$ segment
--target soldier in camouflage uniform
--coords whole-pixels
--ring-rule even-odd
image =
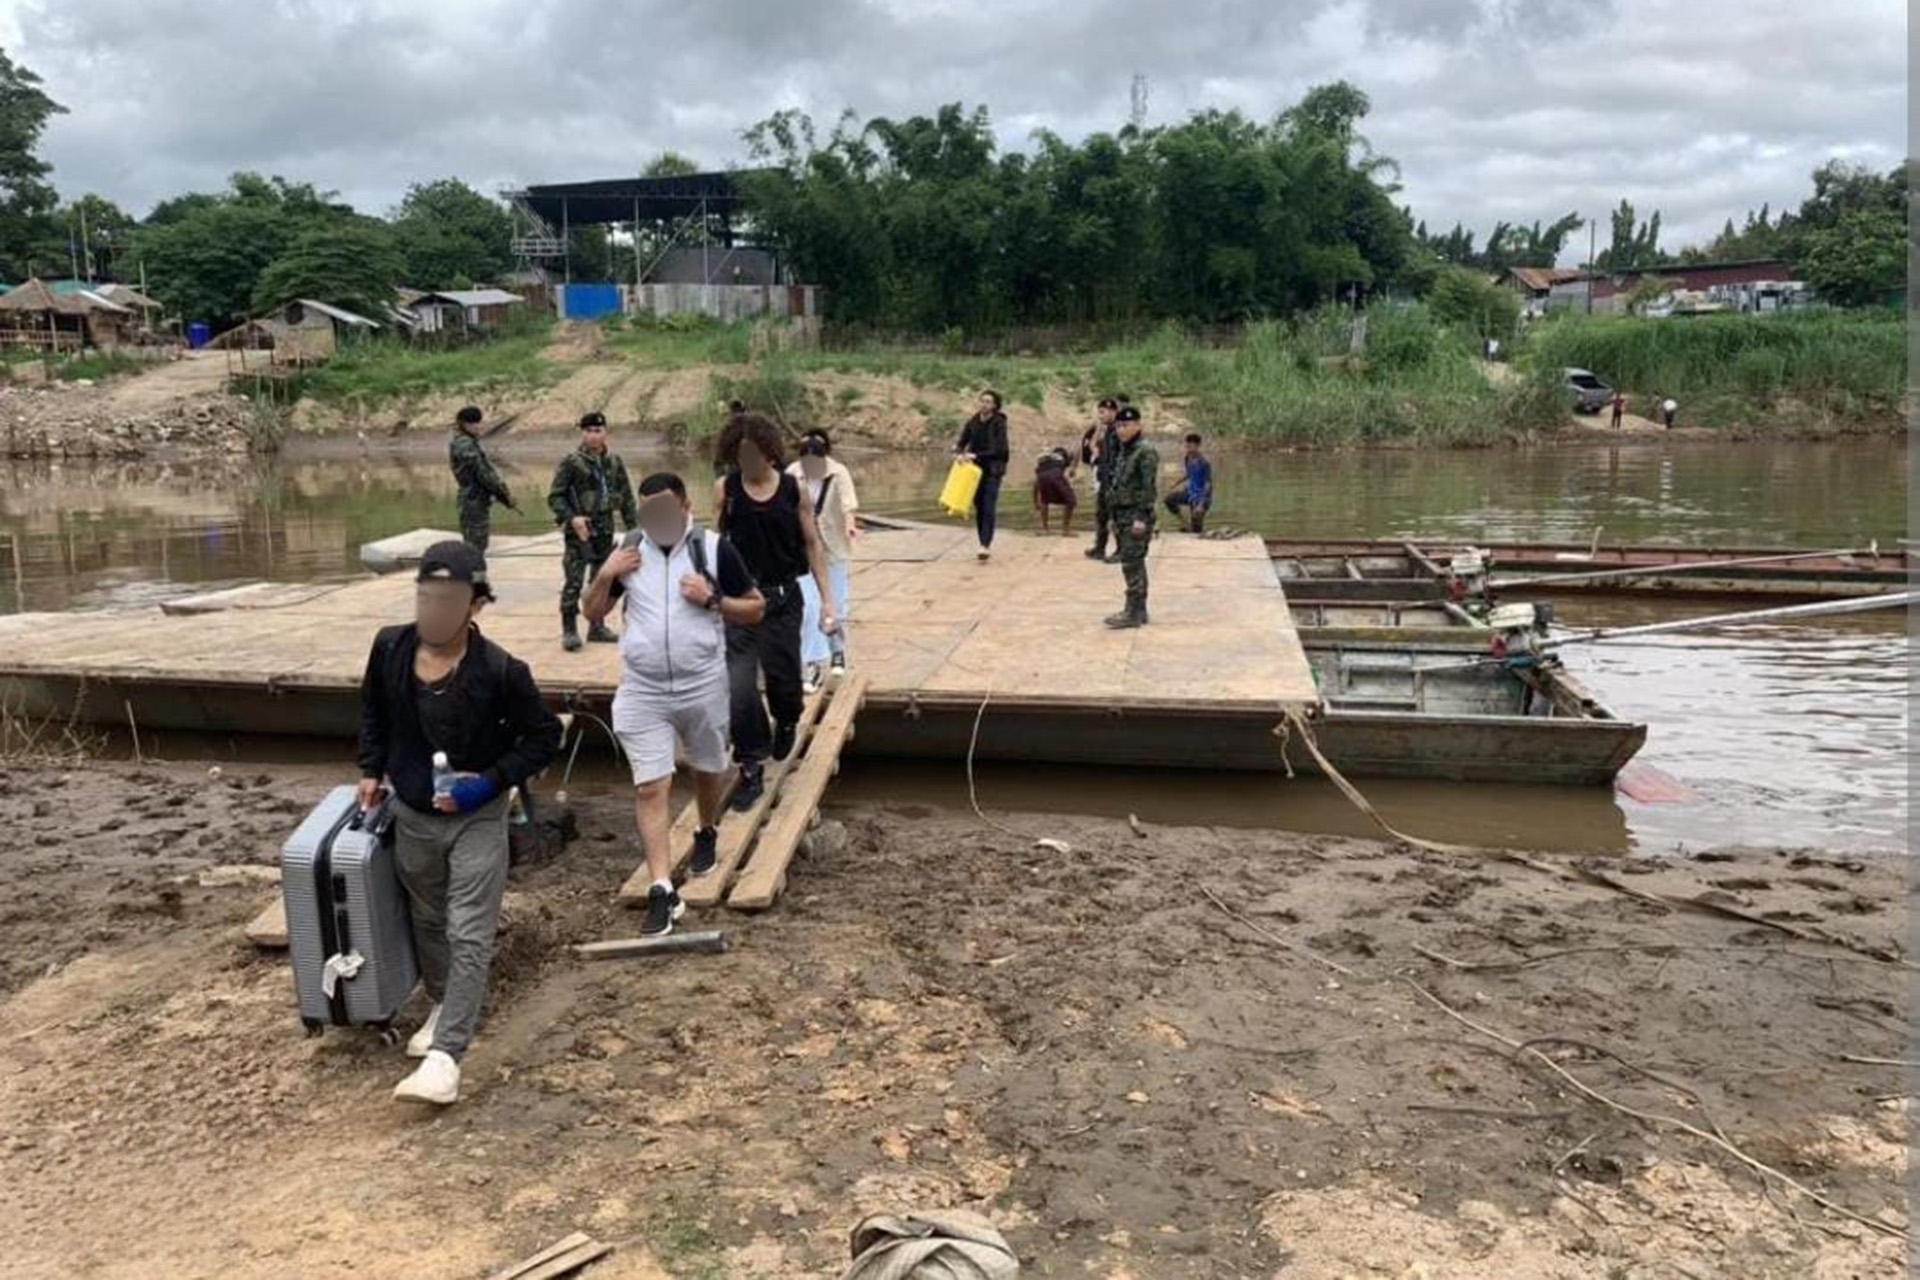
[[[1115,629],[1143,627],[1148,621],[1147,604],[1148,582],[1145,562],[1154,529],[1157,489],[1158,453],[1142,438],[1143,424],[1138,410],[1129,404],[1119,411],[1116,421],[1121,446],[1110,483],[1108,503],[1118,554],[1126,585],[1125,609],[1105,619],[1105,625]]]
[[[608,449],[605,415],[592,411],[580,419],[581,445],[558,464],[547,499],[564,538],[564,574],[560,605],[563,647],[570,652],[582,647],[577,618],[583,582],[593,579],[613,549],[615,536],[614,517],[617,511],[627,531],[638,529],[638,514],[634,491],[622,461]],[[587,640],[610,644],[618,637],[601,623],[591,624]]]
[[[458,510],[462,539],[484,556],[490,537],[490,507],[495,501],[517,511],[505,483],[486,455],[476,434],[483,415],[477,407],[467,406],[458,412],[449,450],[450,463],[458,488]]]

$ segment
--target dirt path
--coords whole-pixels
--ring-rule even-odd
[[[228,353],[216,351],[191,351],[174,360],[160,362],[130,377],[111,383],[107,399],[113,413],[131,415],[157,412],[193,397],[218,393],[224,390],[230,365]],[[239,353],[243,356],[259,356],[265,353]]]
[[[263,863],[336,771],[283,767],[210,781],[203,767],[12,769],[0,774],[0,819],[16,836],[0,891],[0,1217],[9,1223],[9,1276],[476,1276],[579,1228],[622,1245],[591,1277],[834,1276],[852,1223],[874,1209],[966,1203],[993,1216],[1036,1276],[1183,1277],[1830,1277],[1896,1274],[1898,1244],[1776,1190],[1695,1139],[1648,1130],[1591,1102],[1415,996],[1409,977],[1501,1035],[1535,1041],[1587,1084],[1627,1103],[1724,1131],[1758,1157],[1866,1215],[1902,1222],[1907,1115],[1901,1072],[1836,1056],[1905,1057],[1905,971],[1706,913],[1661,912],[1595,886],[1346,840],[1191,828],[1132,833],[1109,821],[1008,816],[1007,822],[1071,841],[1065,856],[928,809],[845,808],[846,852],[801,864],[787,902],[763,917],[718,916],[737,944],[726,956],[582,966],[564,944],[634,931],[608,897],[635,860],[624,793],[575,795],[582,838],[557,860],[516,869],[492,1015],[467,1063],[467,1099],[430,1114],[388,1100],[404,1061],[363,1034],[299,1035],[282,958],[255,954],[238,931],[271,890],[201,878],[210,866]],[[1897,866],[1744,852],[1722,860],[1612,867],[1641,890],[1718,893],[1769,919],[1892,945],[1905,933]],[[1463,971],[1416,951],[1508,967]]]

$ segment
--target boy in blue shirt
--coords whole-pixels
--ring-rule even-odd
[[[1172,488],[1165,497],[1164,504],[1169,513],[1181,518],[1184,529],[1195,534],[1204,532],[1204,521],[1212,501],[1212,476],[1211,465],[1201,452],[1201,435],[1189,432],[1184,438],[1183,462],[1186,478]]]

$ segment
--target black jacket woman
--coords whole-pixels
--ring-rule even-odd
[[[998,496],[1010,455],[1007,420],[1002,410],[1002,398],[996,391],[987,390],[980,395],[976,412],[966,423],[955,446],[956,455],[976,463],[983,471],[975,498],[976,529],[980,547],[978,558],[983,561],[988,559],[995,533]]]

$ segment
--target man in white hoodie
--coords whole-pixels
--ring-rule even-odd
[[[590,624],[600,625],[618,600],[623,601],[622,674],[613,705],[612,723],[633,771],[638,834],[652,877],[643,935],[666,935],[684,909],[671,880],[668,803],[678,744],[694,772],[700,820],[688,871],[695,876],[711,873],[715,862],[719,811],[728,773],[729,688],[725,623],[748,627],[760,623],[766,604],[740,556],[723,537],[694,523],[683,480],[667,472],[644,478],[638,489],[639,530],[632,531],[601,567],[581,604]]]

